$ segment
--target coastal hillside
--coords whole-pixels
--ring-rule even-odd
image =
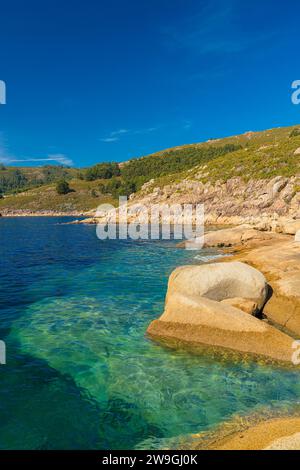
[[[36,213],[58,213],[91,214],[103,202],[117,203],[118,195],[128,195],[134,202],[141,201],[147,203],[157,202],[205,203],[206,209],[215,218],[230,217],[242,215],[258,217],[263,213],[297,217],[300,200],[300,125],[267,130],[260,132],[247,132],[241,135],[171,148],[140,158],[133,159],[121,164],[113,163],[101,163],[89,168],[78,169],[55,166],[28,168],[0,167],[0,211],[2,215]],[[67,190],[62,193],[56,188],[62,181],[67,183]]]

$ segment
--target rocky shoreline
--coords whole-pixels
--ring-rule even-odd
[[[206,432],[190,436],[187,440],[182,443],[182,448],[201,451],[205,450],[224,451],[235,451],[298,450],[300,449],[300,417],[293,414],[288,416],[272,417],[268,416],[264,417],[264,412],[259,419],[257,416],[246,418],[237,418],[210,432]]]
[[[5,210],[0,213],[0,217],[6,218],[13,217],[87,217],[88,215],[89,214],[83,212],[77,211],[66,212],[58,211],[41,211],[19,210]]]
[[[152,180],[145,184],[138,193],[130,195],[128,209],[140,206],[150,207],[156,204],[203,204],[205,208],[205,225],[233,225],[250,224],[264,230],[283,231],[290,230],[289,224],[298,220],[300,230],[300,181],[298,177],[285,177],[281,176],[265,179],[251,179],[246,181],[241,177],[231,178],[226,181],[202,182],[200,176],[196,174],[178,182],[167,184]],[[97,223],[97,214],[91,212],[91,216],[86,223]]]
[[[300,338],[300,244],[294,236],[258,231],[248,225],[206,233],[203,246],[214,247],[224,247],[224,251],[231,255],[217,261],[198,266],[186,266],[176,269],[170,276],[164,312],[160,318],[150,323],[147,332],[151,338],[172,348],[183,348],[199,354],[213,352],[217,354],[226,351],[239,354],[243,361],[246,356],[256,360],[272,361],[275,365],[299,369],[300,360],[299,345],[296,341]],[[300,449],[300,416],[292,417],[288,416],[256,423],[241,431],[217,438],[207,449],[222,450],[263,450]]]
[[[178,268],[170,276],[164,314],[148,327],[148,332],[152,337],[192,344],[206,344],[210,346],[222,347],[245,353],[258,355],[292,364],[293,342],[300,336],[300,244],[292,236],[260,231],[244,226],[205,233],[204,247],[228,247],[226,258],[198,266],[189,266]],[[197,248],[197,241],[183,243],[189,247]]]

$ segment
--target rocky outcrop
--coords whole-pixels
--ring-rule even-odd
[[[169,282],[164,314],[158,319],[152,322],[147,330],[151,337],[175,344],[179,342],[192,346],[205,345],[215,348],[224,348],[249,354],[262,356],[285,362],[291,362],[293,351],[293,339],[262,321],[222,301],[240,297],[252,302],[261,310],[267,298],[267,282],[261,273],[247,265],[237,262],[232,263],[219,263],[200,266],[190,266],[179,268],[172,273]]]
[[[294,335],[300,336],[300,250],[299,245],[300,237],[297,232],[295,237],[280,234],[265,232],[260,232],[245,226],[205,233],[204,246],[218,246],[242,248],[242,250],[234,256],[234,260],[239,260],[253,266],[261,271],[266,277],[270,286],[271,293],[270,298],[264,308],[264,315],[272,322],[284,328]],[[184,246],[189,246],[189,243],[184,242]],[[256,235],[261,233],[262,237]],[[190,241],[190,246],[194,245]],[[288,229],[291,233],[292,228]],[[229,261],[233,260],[229,257]]]
[[[215,263],[198,266],[186,266],[177,268],[170,276],[169,282],[167,299],[174,294],[179,294],[194,298],[202,297],[219,302],[228,299],[233,299],[239,297],[250,300],[256,303],[261,310],[266,300],[268,289],[265,277],[257,270],[241,262],[233,262],[229,263]]]
[[[289,239],[286,241],[273,243],[268,246],[264,245],[244,253],[238,254],[234,257],[255,267],[265,274],[272,291],[272,295],[264,307],[264,313],[270,321],[283,327],[296,336],[300,336],[300,253],[299,242]]]
[[[288,233],[294,235],[296,229],[300,227],[300,181],[298,177],[287,178],[278,176],[274,178],[264,180],[260,179],[245,181],[240,177],[230,179],[225,182],[205,183],[197,179],[197,175],[175,183],[158,186],[158,182],[152,180],[145,184],[139,192],[131,196],[128,205],[129,209],[137,205],[143,205],[149,209],[151,205],[164,204],[204,204],[206,225],[238,225],[247,224],[262,231],[272,231],[280,233]],[[109,217],[98,217],[95,210],[86,223],[106,222]],[[169,218],[164,216],[163,222],[174,222],[173,216]],[[129,218],[132,222],[136,218],[132,213]],[[118,222],[122,222],[122,217],[117,217]],[[144,218],[144,222],[148,223],[148,218]]]
[[[254,226],[264,224],[274,229],[280,228],[287,220],[300,219],[300,204],[299,177],[286,178],[279,176],[267,180],[260,179],[245,181],[240,177],[230,179],[225,182],[218,181],[214,183],[204,183],[195,176],[172,184],[158,187],[156,182],[144,186],[140,192],[135,195],[133,201],[145,204],[176,203],[204,204],[206,224],[237,224],[249,223]]]
[[[246,226],[242,226],[229,229],[225,229],[206,233],[204,239],[204,246],[231,247],[240,248],[242,251],[234,256],[234,260],[239,260],[255,267],[261,271],[266,277],[270,286],[271,293],[270,298],[264,308],[264,315],[272,322],[284,328],[294,335],[300,336],[300,250],[299,246],[300,236],[298,231],[295,237],[280,234],[265,232],[260,232],[256,230],[250,229]],[[192,247],[194,242],[184,242],[183,246]],[[263,236],[256,236],[260,233]],[[229,262],[233,259],[229,257]],[[291,233],[292,228],[288,229]]]
[[[189,249],[195,249],[203,247],[230,247],[239,246],[252,247],[261,243],[264,242],[285,240],[285,237],[276,233],[257,230],[249,225],[236,226],[238,227],[206,232],[203,239],[196,239],[182,242],[177,246]]]

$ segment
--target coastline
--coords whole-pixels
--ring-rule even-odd
[[[18,211],[14,211],[12,212],[4,213],[0,213],[0,218],[27,217],[77,217],[84,218],[88,215],[82,212],[54,212],[56,211],[47,212],[43,211],[39,212],[32,212]]]
[[[300,446],[300,418],[299,411],[292,411],[285,415],[281,413],[275,412],[273,416],[268,411],[260,410],[260,412],[249,416],[237,416],[221,425],[210,431],[192,435],[181,442],[181,449],[187,450],[208,451],[253,451],[276,450],[299,450]]]
[[[255,229],[250,226],[235,226],[228,229],[228,224],[219,226],[220,230],[216,232],[207,232],[211,238],[209,246],[222,248],[224,256],[206,263],[208,265],[212,263],[229,263],[238,261],[259,269],[266,277],[268,283],[272,289],[272,295],[264,308],[264,313],[268,322],[278,328],[278,327],[294,335],[300,334],[300,289],[296,290],[300,279],[300,269],[298,269],[300,253],[300,244],[294,241],[291,235]],[[300,446],[296,433],[300,432],[300,417],[285,416],[281,418],[275,418],[265,422],[252,424],[241,431],[232,432],[227,437],[223,436],[216,440],[210,449],[217,450],[262,450],[271,446],[284,447]],[[84,213],[62,213],[53,211],[49,213],[17,214],[10,214],[5,217],[85,217]],[[282,318],[282,312],[289,311],[289,319]],[[230,232],[233,238],[227,238],[228,243],[223,243]],[[77,223],[87,223],[85,218]],[[237,232],[242,229],[242,236]],[[268,435],[268,439],[261,438]],[[213,239],[217,235],[219,239]],[[223,425],[225,431],[227,425]],[[293,224],[296,221],[289,221]],[[223,235],[226,230],[226,237]]]
[[[206,233],[206,246],[221,246],[223,231],[223,240],[229,240],[222,249],[225,256],[212,261],[206,262],[205,266],[241,263],[257,270],[265,276],[270,291],[262,311],[262,317],[257,323],[268,324],[273,331],[282,333],[291,340],[286,365],[277,360],[272,364],[276,367],[298,367],[292,361],[294,343],[300,336],[300,245],[292,235],[263,232],[247,227],[242,229],[240,226]],[[230,347],[231,342],[237,350],[242,346],[238,355],[243,362],[249,356],[243,352],[243,343],[239,344],[235,338],[234,329],[230,326],[228,330],[217,325],[206,333],[207,326],[204,321],[199,330],[193,318],[197,313],[194,305],[182,301],[181,295],[189,295],[188,290],[181,291],[171,283],[180,285],[179,276],[187,267],[174,271],[170,278],[165,311],[161,318],[152,322],[147,330],[151,338],[176,349],[182,347],[194,354],[200,354],[216,345],[214,352],[222,355],[222,347],[218,349],[218,343],[221,333],[224,353],[230,356],[233,352]],[[300,450],[300,411],[294,417],[289,414],[278,417],[261,418],[251,423],[251,416],[248,417],[248,424],[237,430],[234,426],[226,423],[214,431],[212,442],[208,445],[202,442],[209,438],[209,433],[203,435],[197,444],[197,436],[192,437],[184,443],[182,449],[211,450]],[[206,304],[200,304],[200,310],[204,315],[218,313],[217,305],[206,312]],[[281,342],[281,338],[274,336],[275,341],[270,344],[269,357],[273,357],[277,347],[277,341]],[[266,363],[270,361],[260,355],[256,358],[252,353],[252,360],[261,360]],[[180,313],[178,316],[175,310],[184,312],[185,322],[181,325]],[[266,340],[257,336],[257,346]],[[245,335],[242,325],[240,336]],[[224,334],[228,336],[228,340],[224,341]],[[195,302],[195,297],[190,297],[191,301]],[[269,233],[269,237],[260,236]],[[247,347],[250,340],[246,339]]]

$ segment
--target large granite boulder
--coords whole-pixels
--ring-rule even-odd
[[[227,262],[223,263],[215,263],[198,266],[186,266],[178,268],[171,274],[169,282],[168,293],[168,297],[174,293],[180,293],[186,296],[190,296],[203,297],[220,302],[226,299],[242,298],[254,301],[260,310],[262,308],[267,298],[268,289],[266,280],[263,274],[245,263],[237,262]]]
[[[174,271],[170,278],[164,314],[158,319],[152,322],[147,331],[154,338],[175,344],[179,343],[192,346],[205,345],[215,348],[225,348],[244,353],[262,356],[285,362],[292,362],[293,348],[293,339],[264,322],[223,301],[239,297],[249,301],[259,308],[263,306],[267,297],[267,284],[265,278],[260,272],[249,266],[239,262],[232,263],[221,263],[199,266],[188,266],[180,268]]]

